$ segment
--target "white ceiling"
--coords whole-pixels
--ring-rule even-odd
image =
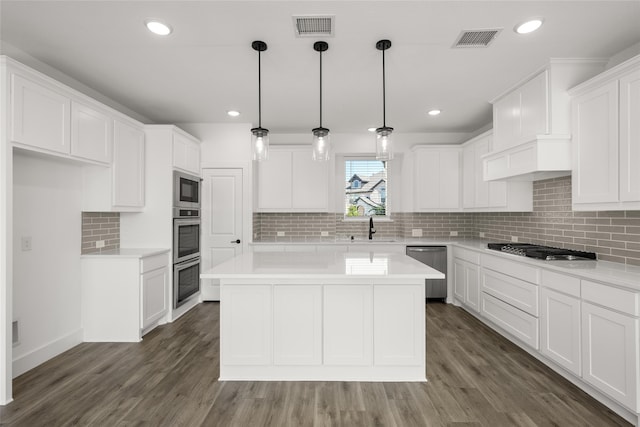
[[[318,125],[318,53],[312,49],[315,38],[295,38],[291,15],[328,14],[336,16],[335,37],[325,39],[330,47],[323,55],[324,97],[323,125],[335,133],[359,132],[382,125],[381,53],[375,47],[376,41],[387,37],[394,44],[387,52],[387,124],[400,132],[471,132],[491,122],[491,108],[488,101],[545,63],[549,57],[609,57],[640,41],[640,1],[358,1],[0,1],[1,39],[157,123],[218,122],[257,122],[257,53],[250,47],[253,40],[264,40],[269,47],[262,57],[263,107],[262,125],[277,133],[306,133]],[[505,28],[487,49],[452,49],[452,44],[463,29]],[[151,16],[172,24],[174,33],[165,39],[148,32],[142,23]],[[543,16],[546,22],[538,32],[528,35],[517,35],[512,27],[531,16]],[[438,118],[428,117],[425,112],[434,106],[444,110]],[[226,115],[228,109],[238,109],[243,114],[234,120]]]

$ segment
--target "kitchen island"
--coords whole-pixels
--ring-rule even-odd
[[[220,380],[270,380],[389,381],[425,381],[425,279],[442,279],[445,275],[401,253],[243,253],[201,274],[202,279],[219,279],[221,288],[220,329]]]

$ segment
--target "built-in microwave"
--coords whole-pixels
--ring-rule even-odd
[[[173,187],[174,201],[173,206],[178,208],[199,209],[200,207],[200,186],[201,180],[199,177],[176,171],[175,170],[173,175],[174,179],[174,183]]]

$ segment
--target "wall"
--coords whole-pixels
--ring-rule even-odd
[[[81,342],[81,274],[80,267],[81,215],[81,169],[79,165],[51,158],[35,157],[15,151],[13,158],[13,242],[13,319],[19,322],[19,344],[13,348],[13,373],[14,377]],[[21,239],[30,235],[32,250],[22,251]]]
[[[116,212],[82,212],[82,235],[81,254],[95,253],[99,253],[110,250],[117,249],[120,247],[120,213]],[[104,241],[105,246],[101,248],[96,247],[96,241]]]
[[[598,253],[598,259],[640,266],[640,211],[622,211],[580,212],[571,210],[571,177],[564,177],[554,179],[534,182],[534,211],[529,213],[475,213],[475,227],[478,232],[484,232],[487,239],[498,241],[510,241],[512,236],[517,236],[519,241],[594,252]]]

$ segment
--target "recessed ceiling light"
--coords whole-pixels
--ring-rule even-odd
[[[439,109],[433,109],[429,111],[428,110],[428,115],[432,116],[436,116],[440,114],[441,112],[441,110]]]
[[[164,23],[154,19],[150,19],[145,22],[147,29],[155,34],[164,36],[168,35],[172,32],[172,28],[168,25]]]
[[[369,132],[375,132],[376,130],[376,128],[375,127],[371,127],[367,129]]]
[[[230,110],[226,113],[231,117],[238,117],[240,114],[240,112],[235,110]]]
[[[543,22],[543,18],[534,18],[527,21],[517,25],[513,30],[519,34],[526,34],[535,31],[540,28]]]

